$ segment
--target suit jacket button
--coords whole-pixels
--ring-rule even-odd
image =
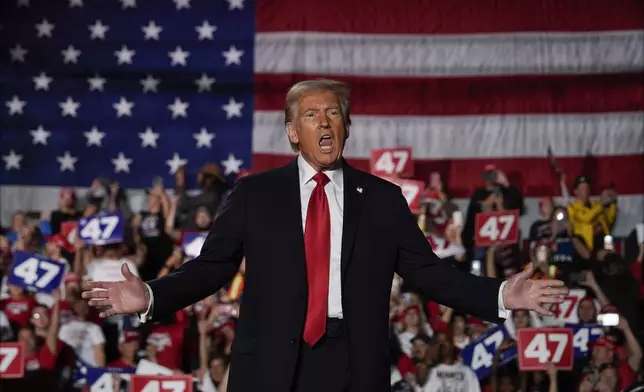
[[[290,344],[295,344],[296,342],[293,338],[291,341],[290,339]]]

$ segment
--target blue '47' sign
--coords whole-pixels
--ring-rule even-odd
[[[574,358],[582,358],[587,356],[589,350],[589,346],[603,335],[603,328],[599,325],[590,323],[588,324],[566,324],[565,327],[572,329],[573,335],[573,342]]]
[[[13,261],[7,282],[11,284],[25,288],[30,291],[50,293],[54,290],[60,287],[65,271],[65,264],[42,256],[38,254],[18,251],[14,255]]]
[[[123,242],[124,236],[124,224],[122,215],[119,213],[105,213],[79,219],[78,231],[78,235],[86,244],[93,245],[103,245]]]
[[[509,335],[504,326],[499,326],[490,330],[474,342],[464,348],[461,353],[464,364],[473,369],[479,379],[483,379],[491,374],[494,357],[497,351],[503,342]],[[517,350],[515,345],[503,351],[499,360],[499,366],[504,365],[517,357]]]

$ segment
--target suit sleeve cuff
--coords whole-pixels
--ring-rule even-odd
[[[503,281],[505,282],[502,282],[499,289],[498,298],[498,317],[503,319],[507,319],[509,316],[509,312],[506,308],[503,299],[503,292],[504,288],[507,283],[507,281]]]
[[[149,301],[148,306],[145,312],[138,315],[141,323],[144,323],[152,318],[152,311],[154,303],[154,299],[152,290],[150,286],[146,283],[145,284],[147,291],[148,289],[149,297]]]

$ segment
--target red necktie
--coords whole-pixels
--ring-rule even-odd
[[[324,335],[326,324],[329,277],[330,257],[330,215],[328,201],[323,187],[330,181],[326,174],[318,173],[312,178],[317,184],[312,193],[308,206],[305,229],[305,248],[308,286],[308,299],[307,312],[303,338],[306,343],[312,346]]]

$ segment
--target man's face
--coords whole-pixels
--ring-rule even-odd
[[[340,108],[340,102],[332,91],[321,91],[305,95],[298,103],[296,112],[291,122],[287,124],[286,129],[289,140],[293,143],[298,144],[300,152],[309,164],[316,170],[330,169],[341,158],[348,131],[345,125]]]
[[[133,358],[138,350],[139,350],[140,344],[138,340],[129,340],[131,341],[126,341],[122,343],[119,345],[119,349],[123,357]]]
[[[575,190],[576,195],[579,200],[585,201],[589,199],[590,195],[590,187],[588,183],[580,183]]]
[[[600,366],[604,364],[612,362],[613,358],[613,350],[609,348],[602,345],[594,346],[592,354],[595,366]]]
[[[426,357],[428,349],[428,344],[423,341],[420,339],[416,339],[413,343],[411,352],[412,354],[412,358],[419,359],[423,359]]]
[[[516,329],[525,328],[529,327],[530,325],[530,319],[529,314],[527,311],[523,310],[518,310],[513,312],[513,317]]]
[[[590,301],[583,301],[579,304],[578,311],[578,316],[580,321],[588,323],[596,321],[596,310],[594,304]]]

